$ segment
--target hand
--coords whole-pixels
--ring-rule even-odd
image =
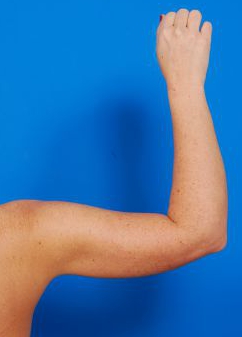
[[[210,22],[205,22],[200,31],[200,27],[202,16],[200,12],[196,10],[190,12],[185,9],[181,9],[177,13],[171,12],[163,16],[160,24],[157,30],[157,44],[156,51],[160,67],[167,83],[168,89],[175,90],[179,88],[185,88],[193,86],[204,86],[209,60],[210,48],[211,44],[212,26]]]

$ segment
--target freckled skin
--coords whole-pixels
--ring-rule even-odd
[[[48,284],[54,277],[65,274],[112,278],[137,277],[155,274],[174,269],[210,254],[218,252],[225,248],[227,237],[227,194],[226,177],[222,159],[205,94],[204,87],[209,58],[212,28],[211,23],[205,22],[200,30],[201,12],[182,9],[177,12],[171,12],[163,16],[157,31],[157,56],[161,70],[166,80],[172,118],[174,138],[174,158],[173,179],[168,214],[120,212],[75,203],[60,201],[18,200],[0,205],[0,337],[26,337],[30,334],[32,315],[38,300]]]

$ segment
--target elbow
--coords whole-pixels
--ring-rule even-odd
[[[195,234],[193,239],[198,250],[201,255],[207,255],[219,252],[223,250],[227,247],[227,219],[220,219],[215,222],[210,220],[211,221],[201,221],[200,226],[195,229],[196,230],[192,229],[192,233]]]
[[[228,234],[224,235],[212,243],[210,249],[211,247],[211,253],[215,253],[219,252],[223,250],[227,247],[227,235]]]
[[[227,247],[227,234],[228,218],[227,205],[223,203],[219,210],[214,213],[207,214],[201,221],[202,235],[200,232],[200,237],[207,250],[207,253],[215,253],[219,252],[223,250]]]
[[[219,252],[223,250],[227,247],[227,221],[219,224],[219,226],[215,227],[214,228],[212,234],[210,230],[210,235],[209,233],[207,241],[208,243],[208,247],[209,253],[215,253]]]

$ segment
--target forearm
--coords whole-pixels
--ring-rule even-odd
[[[174,158],[173,181],[169,207],[168,211],[168,215],[175,223],[188,226],[200,233],[210,233],[212,238],[221,242],[226,239],[227,209],[227,196],[226,179],[224,167],[215,132],[210,112],[207,103],[204,88],[184,87],[176,90],[168,90],[173,125],[174,147]]]

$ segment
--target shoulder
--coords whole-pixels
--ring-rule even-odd
[[[36,213],[40,206],[41,201],[33,200],[16,200],[0,205],[0,267],[3,267],[6,278],[9,273],[12,279],[16,278],[16,282],[27,288],[34,286],[37,289],[43,290],[44,288],[53,277],[48,268],[47,263],[50,254],[45,244],[45,239],[48,235],[44,229],[43,223],[39,222]],[[0,289],[3,281],[1,274],[0,276]],[[31,283],[35,281],[35,285]]]

